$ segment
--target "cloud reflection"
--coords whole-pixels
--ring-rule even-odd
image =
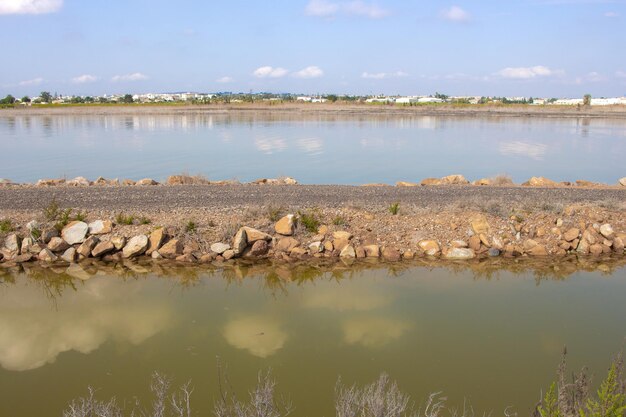
[[[407,321],[384,318],[370,317],[372,318],[364,317],[366,318],[359,318],[349,319],[343,322],[342,327],[344,338],[344,342],[348,344],[359,344],[365,347],[372,348],[376,348],[384,346],[391,342],[400,338],[411,326]]]
[[[223,334],[227,342],[234,347],[238,349],[246,350],[253,355],[262,358],[266,358],[272,355],[282,348],[288,338],[287,333],[282,330],[280,320],[266,316],[248,316],[230,320],[224,328]]]
[[[2,295],[0,306],[0,366],[9,371],[23,371],[35,369],[54,362],[60,353],[71,351],[87,354],[94,351],[109,340],[131,343],[136,346],[169,326],[172,321],[172,311],[165,305],[155,303],[134,295],[131,301],[130,296],[141,288],[141,284],[115,281],[108,278],[94,278],[88,281],[76,292],[66,292],[58,302],[58,311],[51,311],[50,301],[38,288],[24,284],[16,284]]]
[[[500,154],[508,156],[524,156],[539,161],[543,160],[548,148],[546,144],[541,144],[518,141],[500,142],[499,148]]]

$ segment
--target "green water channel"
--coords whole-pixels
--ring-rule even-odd
[[[554,376],[563,347],[567,345],[572,370],[587,365],[597,380],[603,377],[612,357],[622,348],[626,330],[626,267],[597,261],[580,270],[575,264],[538,266],[520,264],[513,268],[416,265],[326,268],[275,265],[253,268],[236,267],[205,269],[190,267],[179,269],[134,265],[111,267],[92,266],[68,272],[65,267],[0,270],[0,417],[60,416],[70,400],[84,394],[88,385],[95,387],[99,398],[115,396],[120,400],[149,399],[149,377],[155,369],[174,378],[174,386],[190,379],[195,389],[191,403],[197,415],[208,416],[219,394],[217,359],[228,368],[228,381],[241,396],[254,386],[258,371],[271,369],[281,391],[295,404],[294,416],[334,416],[334,388],[339,375],[346,384],[371,382],[382,372],[387,372],[418,406],[431,392],[443,391],[452,406],[470,403],[479,414],[490,411],[499,416],[508,405],[521,415],[527,415]]]

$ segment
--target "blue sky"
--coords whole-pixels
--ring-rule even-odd
[[[451,0],[262,0],[0,0],[0,42],[4,58],[0,71],[0,95],[36,95],[43,90],[67,94],[136,93],[174,91],[262,91],[304,93],[403,94],[428,94],[436,91],[457,95],[494,95],[579,97],[588,92],[597,97],[626,95],[626,0]]]

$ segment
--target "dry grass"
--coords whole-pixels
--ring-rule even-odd
[[[492,185],[497,186],[510,186],[514,185],[514,183],[510,175],[506,174],[499,174],[495,176],[490,178]]]

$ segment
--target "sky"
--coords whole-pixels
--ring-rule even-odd
[[[191,91],[198,92],[279,92],[310,94],[389,94],[410,95],[427,94],[562,97],[579,97],[588,93],[595,97],[626,96],[626,0],[194,0],[0,0],[0,41],[3,58],[0,67],[0,95],[35,96],[44,91],[76,95]]]

